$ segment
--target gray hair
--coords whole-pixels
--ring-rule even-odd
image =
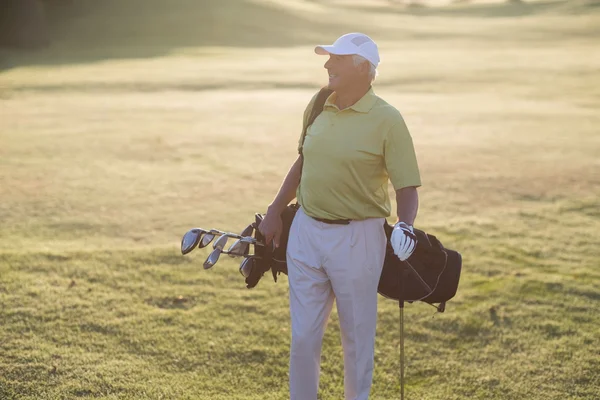
[[[373,64],[363,57],[359,55],[354,54],[353,57],[353,61],[355,66],[358,66],[365,62],[368,62],[370,67],[369,74],[369,76],[371,80],[371,82],[375,80],[378,75],[378,72],[376,68]]]

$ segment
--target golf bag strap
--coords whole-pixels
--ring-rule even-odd
[[[250,275],[246,280],[247,288],[252,288],[256,286],[266,271],[271,270],[275,283],[277,280],[277,275],[282,272],[287,274],[287,266],[285,266],[285,250],[287,247],[287,235],[286,233],[280,251],[284,254],[279,254],[280,262],[273,260],[274,250],[269,246],[265,246],[256,250],[257,255],[261,257]],[[301,145],[299,149],[300,156],[303,157],[302,149],[305,139],[308,127],[312,124],[323,110],[326,100],[333,91],[323,86],[318,93],[311,109],[308,119],[303,122],[303,127],[301,141]],[[282,221],[287,224],[287,230],[289,234],[289,227],[300,204],[296,203],[295,205],[291,205],[286,208],[285,212],[282,212]],[[264,241],[264,237],[258,229],[263,216],[257,213],[255,216],[255,237],[257,240]]]
[[[308,128],[313,124],[316,119],[322,112],[326,101],[329,96],[334,92],[334,91],[323,86],[318,93],[308,118],[306,121],[304,121],[301,140],[301,145],[299,149],[299,153],[303,158],[303,147],[307,132]]]

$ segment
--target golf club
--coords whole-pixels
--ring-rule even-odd
[[[226,253],[231,257],[234,258],[237,256],[244,256],[246,252],[249,248],[249,244],[247,243],[242,242],[241,239],[238,239],[229,247]]]
[[[214,233],[210,232],[206,232],[203,236],[198,247],[201,248],[203,248],[209,245],[216,236]]]
[[[244,242],[240,238],[230,246],[226,253],[233,258],[237,256],[243,256],[247,254],[249,247],[250,243]],[[254,228],[252,224],[250,224],[241,232],[240,236],[244,237],[248,237],[252,235]]]
[[[241,262],[239,270],[242,275],[246,278],[248,278],[249,277],[251,272],[254,267],[255,263],[255,257],[249,256],[251,257],[247,257]]]
[[[202,248],[207,246],[218,236],[225,236],[229,238],[239,239],[243,239],[245,244],[246,243],[252,244],[260,246],[265,246],[262,242],[258,241],[250,236],[252,232],[252,226],[248,226],[240,235],[234,233],[226,232],[214,229],[209,230],[205,230],[201,228],[195,228],[187,232],[182,239],[182,250],[191,246],[193,248],[192,244],[198,237],[199,241],[198,248]]]
[[[224,246],[227,244],[229,237],[225,235],[218,238],[213,245],[213,251],[209,255],[207,259],[204,263],[204,269],[208,269],[213,267],[219,259],[220,255],[223,251]]]
[[[243,236],[234,233],[221,231],[216,229],[211,229],[209,232],[215,235],[222,236],[226,236],[232,238],[239,239]]]
[[[254,231],[254,227],[253,224],[250,224],[244,229],[240,235],[244,237],[249,236],[251,236]]]
[[[184,235],[182,239],[181,246],[181,251],[183,255],[187,254],[193,250],[199,243],[202,235],[207,232],[200,228],[193,228]]]
[[[207,246],[218,236],[224,236],[237,239],[239,239],[243,236],[228,232],[224,232],[216,229],[211,229],[210,231],[206,232],[201,241],[199,248],[202,248]]]
[[[194,228],[189,231],[183,236],[181,246],[182,254],[187,254],[197,247],[202,248],[206,247],[218,237],[218,238],[213,244],[213,250],[206,259],[203,265],[205,269],[211,269],[218,261],[221,254],[228,254],[231,258],[240,257],[244,257],[256,259],[253,255],[248,256],[250,245],[259,246],[264,246],[266,245],[251,236],[254,230],[254,225],[250,224],[239,235],[234,233],[226,232],[216,229],[207,230],[200,228]],[[254,261],[247,261],[244,263],[243,273],[249,274],[254,265]],[[229,238],[237,239],[226,251],[225,248]],[[242,267],[239,271],[242,272]]]

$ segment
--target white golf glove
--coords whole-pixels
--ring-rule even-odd
[[[417,238],[413,231],[413,227],[401,221],[396,223],[392,233],[390,242],[396,256],[402,261],[404,261],[410,257],[416,248],[417,242]]]

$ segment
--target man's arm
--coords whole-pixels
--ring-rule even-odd
[[[394,227],[390,240],[394,252],[401,261],[408,259],[416,248],[417,240],[412,227],[418,211],[418,196],[417,189],[421,184],[416,155],[410,134],[403,119],[399,119],[390,129],[386,137],[384,148],[386,167],[394,188],[402,188],[396,190],[397,213],[398,221]]]
[[[418,208],[418,198],[417,187],[416,186],[405,187],[396,191],[397,210],[398,220],[394,227],[390,241],[395,254],[402,261],[408,259],[415,250],[417,243],[417,239],[414,233],[412,226],[416,217]]]
[[[281,214],[285,208],[296,196],[296,191],[300,183],[303,160],[301,156],[298,157],[288,172],[274,200],[268,207],[266,215],[258,228],[265,238],[267,244],[273,240],[275,246],[278,247],[282,228]]]
[[[296,192],[300,182],[303,160],[301,156],[298,157],[288,172],[274,200],[268,207],[267,213],[274,213],[280,215],[288,204],[296,197]]]
[[[398,222],[402,221],[411,226],[413,225],[417,214],[419,201],[418,196],[417,188],[413,186],[396,190],[397,214],[398,218]]]

